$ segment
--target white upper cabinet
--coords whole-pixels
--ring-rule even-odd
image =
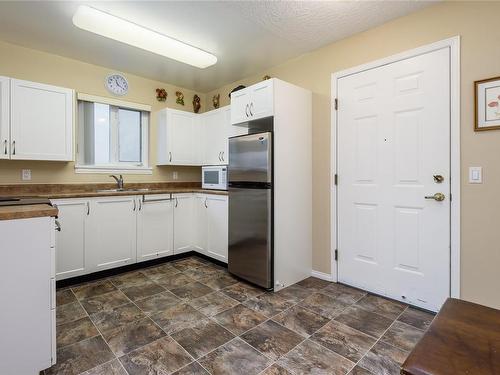
[[[69,161],[73,160],[73,120],[74,90],[49,85],[15,79],[11,79],[11,93],[10,98],[11,102],[10,125],[10,158],[25,160],[50,160]]]
[[[169,194],[165,195],[151,195],[138,197],[137,226],[137,262],[153,259],[173,254],[173,202]]]
[[[204,126],[204,137],[203,141],[204,145],[204,156],[203,165],[221,165],[228,164],[228,128],[229,124],[228,121],[230,113],[230,106],[217,109],[202,114],[202,122]]]
[[[273,79],[269,79],[235,92],[231,94],[231,124],[236,124],[266,117],[273,116],[274,112],[273,83]]]
[[[173,195],[174,215],[174,223],[173,227],[174,233],[174,255],[192,250],[193,240],[193,236],[195,232],[194,213],[194,196],[191,194],[178,194]]]
[[[61,226],[61,230],[56,233],[56,279],[60,280],[81,275],[87,273],[86,264],[86,259],[85,238],[87,231],[87,220],[90,208],[88,200],[78,199],[70,200],[58,200],[52,201],[57,207],[59,211],[58,216],[58,220]]]
[[[124,196],[122,197],[106,197],[93,199],[90,206],[89,235],[87,236],[88,242],[87,252],[89,261],[89,267],[92,272],[99,271],[129,264],[136,262],[136,211],[138,207],[138,203],[135,196]]]
[[[200,165],[203,154],[203,150],[200,146],[201,138],[203,129],[199,115],[193,113],[171,109],[164,109],[159,112],[158,117],[158,165]]]
[[[0,159],[9,159],[10,155],[10,80],[8,77],[4,77],[0,76]]]

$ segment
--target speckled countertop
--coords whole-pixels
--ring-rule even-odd
[[[58,209],[47,204],[35,204],[33,205],[9,206],[0,206],[0,220],[10,220],[32,218],[49,216],[56,217],[58,213]]]
[[[200,183],[189,183],[178,182],[174,183],[133,183],[125,184],[125,189],[132,189],[134,190],[116,191],[102,191],[116,188],[116,184],[29,184],[7,185],[0,185],[0,197],[34,197],[54,199],[96,197],[165,194],[200,193],[222,195],[228,195],[227,191],[207,190],[201,188]],[[38,205],[10,206],[0,207],[0,220],[7,220],[23,218],[50,216],[57,216],[57,209],[45,204]]]

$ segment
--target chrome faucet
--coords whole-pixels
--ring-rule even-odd
[[[118,191],[119,190],[123,190],[124,188],[124,184],[123,177],[120,173],[119,178],[114,175],[110,175],[110,177],[114,178],[116,180],[117,184]]]

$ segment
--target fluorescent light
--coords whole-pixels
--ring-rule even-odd
[[[207,52],[138,25],[107,13],[84,5],[79,6],[72,19],[74,25],[80,28],[129,45],[200,68],[204,68],[213,65],[217,62],[217,57]]]

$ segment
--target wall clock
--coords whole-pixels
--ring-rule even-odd
[[[106,87],[109,92],[115,95],[122,96],[127,94],[129,87],[129,85],[127,80],[122,74],[114,73],[107,76],[105,82]]]

